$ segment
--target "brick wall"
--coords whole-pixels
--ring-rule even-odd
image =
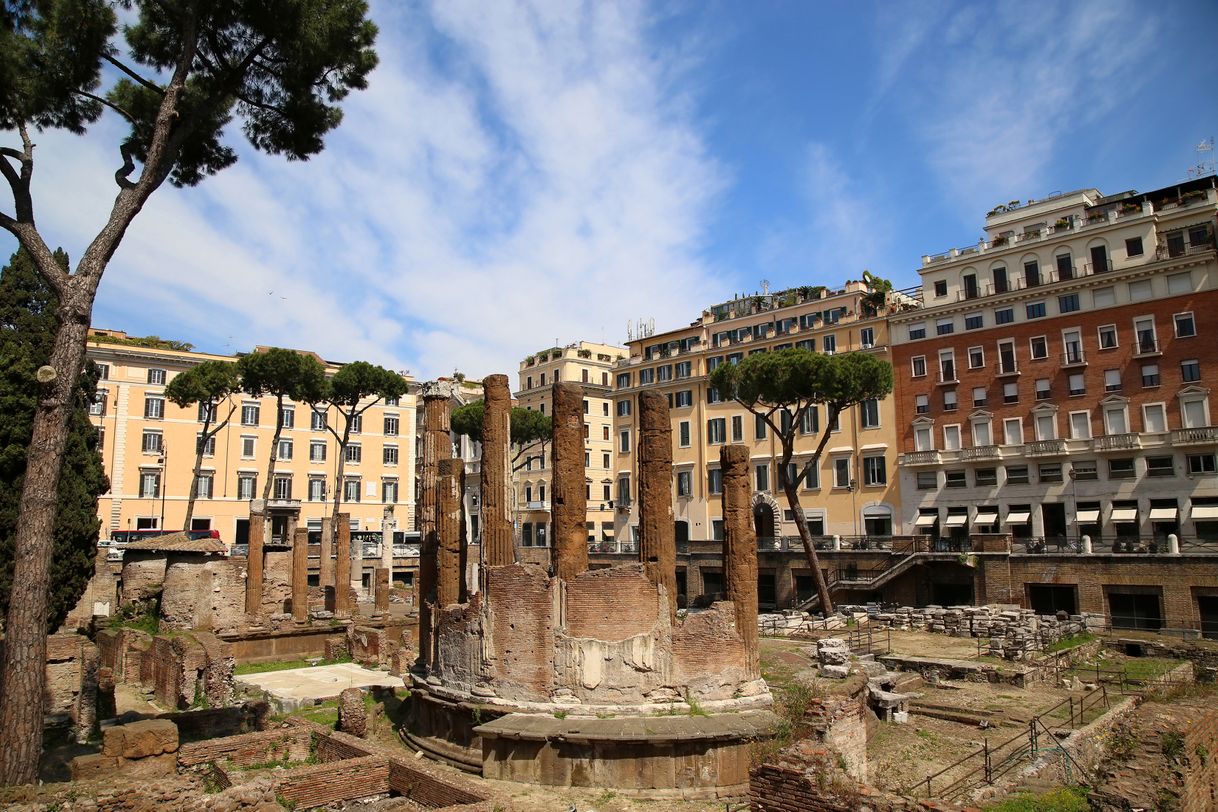
[[[679,689],[684,686],[690,693],[699,698],[724,699],[732,697],[740,685],[749,680],[744,642],[735,629],[735,611],[732,604],[726,601],[714,603],[710,609],[686,616],[683,621],[673,628],[671,649],[673,664],[670,682]]]
[[[389,764],[389,783],[390,789],[424,806],[438,808],[461,804],[471,804],[484,800],[483,796],[441,780],[423,771],[400,759],[390,759]]]
[[[646,578],[642,564],[633,564],[585,572],[565,584],[566,616],[567,633],[572,637],[613,641],[622,640],[635,635],[652,633],[659,621],[660,607],[657,587]]]
[[[311,808],[335,802],[389,793],[389,762],[384,756],[371,755],[362,757],[294,769],[275,781],[277,795],[301,808]]]
[[[554,666],[554,596],[549,578],[544,570],[532,565],[513,564],[509,566],[488,568],[486,576],[487,599],[490,607],[490,626],[487,630],[494,659],[493,666],[499,694],[502,698],[540,700],[548,698]]]
[[[307,759],[311,750],[312,734],[308,729],[289,727],[265,731],[200,741],[182,745],[178,753],[178,764],[182,767],[191,767],[222,759],[228,759],[239,765],[246,765],[281,758],[286,751],[291,761],[303,761]]]

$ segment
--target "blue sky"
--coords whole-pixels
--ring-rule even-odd
[[[1218,134],[1218,4],[1210,2],[926,3],[809,2],[660,4],[441,0],[434,3],[373,2],[381,61],[368,91],[352,96],[324,154],[303,164],[258,155],[232,131],[241,162],[193,190],[161,189],[138,218],[105,274],[95,310],[94,325],[191,341],[200,349],[230,354],[264,343],[312,349],[333,360],[365,359],[429,377],[460,370],[472,376],[508,372],[529,352],[578,339],[624,342],[626,321],[653,317],[660,331],[686,324],[705,307],[761,285],[838,284],[869,269],[904,287],[916,284],[921,255],[971,243],[980,236],[984,212],[997,203],[1092,186],[1108,193],[1184,180],[1199,141]],[[112,195],[119,122],[105,118],[84,138],[50,132],[37,137],[36,213],[45,237],[76,256],[104,221]],[[0,240],[6,256],[16,245],[6,234]]]

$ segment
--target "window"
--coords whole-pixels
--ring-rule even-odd
[[[382,479],[382,503],[387,504],[394,504],[398,502],[398,481],[395,479]]]
[[[147,384],[152,385],[164,385],[166,380],[166,372],[164,369],[154,368],[149,368],[147,371]]]
[[[1143,431],[1150,433],[1159,433],[1167,431],[1166,416],[1166,410],[1162,403],[1144,404],[1142,408],[1143,414]]]
[[[673,368],[671,364],[668,364],[657,367],[658,379],[661,382],[670,382],[673,378]]]
[[[961,447],[961,433],[959,424],[956,424],[943,426],[944,446],[944,450],[951,451],[958,451]]]
[[[738,443],[743,441],[743,418],[739,415],[734,415],[731,419],[731,426],[732,442]],[[783,426],[789,425],[789,413],[783,412],[786,419]]]
[[[1055,415],[1051,414],[1039,414],[1035,416],[1035,423],[1037,440],[1044,441],[1057,439],[1057,428]]]
[[[941,319],[936,322],[936,335],[946,335],[954,333],[954,321],[951,319]]]
[[[755,483],[757,491],[769,491],[769,468],[767,464],[760,464],[755,467]]]
[[[1059,254],[1055,256],[1055,262],[1059,280],[1068,280],[1073,278],[1074,274],[1073,270],[1072,257],[1068,252],[1064,254]]]
[[[1059,483],[1063,481],[1062,465],[1059,463],[1046,463],[1038,465],[1038,478],[1041,483]]]
[[[654,383],[655,375],[655,369],[651,368],[639,369],[639,385],[646,385]]]
[[[625,389],[631,387],[631,374],[627,372],[617,374],[616,379],[616,388],[621,389]],[[709,366],[709,360],[715,360],[710,358],[708,361],[708,368]]]
[[[540,376],[540,385],[545,386],[547,382],[547,374],[543,372]]]
[[[998,343],[999,359],[999,374],[1013,374],[1018,371],[1014,340],[1005,340]]]
[[[1037,379],[1035,382],[1035,396],[1036,400],[1048,400],[1051,396],[1051,383],[1049,379]]]
[[[967,316],[965,318],[965,330],[971,330],[982,329],[984,326],[984,317],[980,314]]]
[[[361,480],[358,478],[348,478],[344,480],[343,495],[343,501],[350,502],[359,502],[361,494]]]
[[[1032,359],[1044,359],[1048,357],[1048,349],[1047,338],[1044,336],[1035,336],[1030,339],[1030,353]]]
[[[1064,362],[1067,364],[1076,364],[1083,363],[1084,359],[1081,331],[1076,329],[1072,329],[1063,331]]]
[[[159,397],[146,397],[144,403],[144,419],[157,420],[163,419],[164,413],[164,399]]]
[[[692,369],[690,361],[684,361],[676,364],[675,367],[675,375],[677,379],[683,379],[691,377],[691,373]]]
[[[1039,286],[1042,282],[1038,261],[1033,260],[1024,263],[1024,268],[1025,282],[1027,287],[1034,287]]]
[[[1087,461],[1077,461],[1072,464],[1072,478],[1076,480],[1089,481],[1093,481],[1098,480],[1098,468],[1097,463],[1092,459]]]
[[[852,486],[850,474],[850,459],[846,457],[841,457],[833,460],[834,478],[834,487],[839,488],[848,488]]]
[[[1182,428],[1201,428],[1209,425],[1207,397],[1203,394],[1198,393],[1181,397],[1182,423]]]
[[[362,425],[363,415],[355,415],[351,417],[349,424],[351,433],[362,433]]]
[[[764,440],[767,435],[767,425],[763,416],[761,415],[755,415],[755,425],[754,436],[756,440]]]
[[[887,484],[886,469],[886,461],[884,456],[868,456],[863,458],[863,470],[864,484],[867,486],[881,486]]]
[[[943,411],[954,411],[958,408],[957,394],[955,389],[947,389],[943,391]]]
[[[1143,255],[1143,242],[1141,237],[1134,237],[1125,239],[1126,254],[1130,257]]]
[[[1181,377],[1183,382],[1197,382],[1201,380],[1200,367],[1198,359],[1189,359],[1180,362],[1181,371]]]
[[[293,441],[290,439],[281,439],[279,442],[276,456],[278,460],[283,460],[288,461],[292,460],[293,454]]]
[[[1187,456],[1187,470],[1190,475],[1211,474],[1218,472],[1218,461],[1214,454],[1197,454]]]
[[[1104,372],[1105,378],[1105,392],[1119,392],[1122,388],[1121,374],[1119,369],[1109,369]]]
[[[314,463],[321,462],[325,462],[326,458],[326,444],[322,441],[310,441],[309,461]]]
[[[383,446],[383,464],[389,466],[397,466],[399,459],[399,450],[397,446],[389,445]]]
[[[160,431],[151,431],[145,430],[142,435],[142,444],[141,449],[143,453],[160,453],[162,449],[162,435]]]
[[[155,471],[141,471],[140,480],[140,498],[157,498],[160,494],[160,486],[161,476],[159,472]]]
[[[1147,477],[1170,477],[1174,476],[1174,465],[1172,456],[1152,456],[1147,458]]]
[[[624,454],[630,452],[631,445],[630,430],[622,430],[619,434],[619,452]]]
[[[611,468],[611,459],[609,453],[602,453],[602,468],[607,469]],[[610,497],[606,497],[607,500]]]
[[[945,474],[945,488],[962,488],[967,487],[966,473],[963,471],[947,471]]]
[[[1009,324],[1014,322],[1014,310],[1011,308],[1003,308],[995,311],[995,323],[998,325],[1002,325]]]
[[[1000,266],[992,269],[992,273],[994,285],[994,289],[996,293],[1006,293],[1009,289],[1009,282],[1007,272],[1005,267]]]
[[[1018,384],[1014,382],[1008,382],[1003,384],[1003,400],[1004,404],[1012,404],[1017,403],[1019,399],[1018,388]]]
[[[362,462],[362,448],[360,444],[356,443],[349,443],[345,449],[344,458],[347,463],[356,464]]]
[[[621,399],[616,402],[616,415],[620,417],[631,416],[632,402],[630,399]]]
[[[836,353],[836,337],[833,335],[825,335],[822,340],[822,344],[823,352],[828,355],[832,355]]]
[[[692,390],[680,390],[675,393],[675,406],[678,408],[686,408],[692,406]]]
[[[1101,273],[1109,271],[1110,267],[1107,255],[1107,249],[1105,245],[1095,245],[1090,248],[1090,254],[1094,273]]]
[[[707,391],[707,404],[713,404],[722,402],[722,398],[718,391],[713,387],[709,387]]]
[[[802,486],[804,490],[812,490],[819,489],[820,485],[819,478],[819,470],[812,461],[807,461],[803,467],[803,481]],[[794,462],[790,466],[792,474],[794,471]]]
[[[1026,306],[1026,318],[1030,320],[1046,317],[1046,307],[1044,301],[1029,303]]]
[[[1146,354],[1158,352],[1154,319],[1150,317],[1135,319],[1134,326],[1137,343],[1135,353],[1140,354]],[[1177,325],[1177,335],[1180,329]]]
[[[211,499],[213,495],[214,477],[214,472],[201,472],[197,480],[196,495],[197,499]]]
[[[242,449],[241,456],[246,459],[253,459],[256,455],[256,438],[252,436],[241,436]]]
[[[977,276],[973,273],[962,275],[962,281],[964,289],[964,299],[976,299],[979,295]]]
[[[819,413],[818,408],[814,403],[806,408],[801,418],[800,425],[800,433],[805,435],[810,434],[815,434],[819,432]]]
[[[1117,330],[1115,325],[1110,324],[1099,326],[1098,331],[1099,345],[1100,349],[1112,349],[1118,347],[1118,337]]]
[[[1070,396],[1075,397],[1084,395],[1086,393],[1085,380],[1085,376],[1081,373],[1074,373],[1069,375],[1068,382]]]
[[[245,403],[242,407],[242,414],[241,425],[246,426],[257,426],[259,422],[260,412],[260,406],[256,403]]]
[[[387,436],[397,436],[399,433],[399,417],[396,415],[390,415],[388,414],[384,416],[384,434]]]
[[[1167,285],[1169,295],[1175,295],[1191,293],[1193,290],[1193,285],[1191,279],[1191,272],[1187,272],[1178,273],[1167,276]]]
[[[1006,480],[1008,484],[1028,484],[1029,480],[1029,469],[1027,465],[1012,465],[1005,468]]]
[[[927,373],[925,356],[915,356],[911,359],[912,373],[912,377],[924,377]]]
[[[1128,423],[1126,415],[1126,410],[1124,405],[1107,405],[1104,410],[1105,426],[1107,435],[1124,434],[1128,432]]]
[[[240,473],[238,476],[238,499],[243,500],[249,500],[255,497],[256,491],[257,475],[252,473]]]
[[[1153,288],[1150,280],[1139,280],[1128,283],[1129,297],[1131,301],[1136,302],[1149,300],[1153,298]]]
[[[109,364],[99,363],[95,363],[101,380],[105,380],[109,378]]]
[[[1115,288],[1111,287],[1097,289],[1093,291],[1093,306],[1097,308],[1111,306],[1116,303]]]
[[[98,390],[95,394],[89,405],[88,413],[92,416],[101,416],[105,414],[106,390]]]
[[[927,490],[937,488],[937,474],[933,471],[919,471],[916,475],[916,487],[920,490]]]
[[[954,352],[951,350],[941,350],[939,353],[939,360],[940,382],[946,382],[955,381],[956,377],[954,363]]]
[[[997,468],[980,468],[975,471],[975,484],[980,487],[997,485]]]
[[[272,498],[278,500],[290,500],[292,497],[292,477],[289,475],[283,475],[277,474],[274,479],[273,483]]]
[[[1195,323],[1192,311],[1186,313],[1174,314],[1173,318],[1175,327],[1175,333],[1177,338],[1183,338],[1194,337],[1196,333]]]
[[[880,427],[880,420],[878,408],[878,400],[874,399],[868,399],[861,402],[859,406],[861,417],[861,425],[864,429]]]
[[[968,361],[970,369],[976,369],[984,367],[985,363],[984,358],[984,351],[982,347],[978,346],[968,348]]]
[[[678,427],[679,447],[686,448],[690,447],[691,442],[690,435],[690,421],[680,421]]]
[[[307,495],[309,501],[325,501],[326,497],[326,483],[324,478],[316,477],[309,477]]]
[[[915,340],[924,339],[926,336],[926,327],[924,323],[910,324],[908,330],[909,340]]]
[[[933,283],[934,295],[937,297],[943,297],[947,295],[947,280],[937,280]]]
[[[692,473],[689,471],[678,471],[676,481],[677,497],[690,497],[692,494]]]
[[[1110,479],[1131,479],[1135,477],[1135,473],[1134,460],[1131,458],[1109,459],[1109,473],[1108,475]]]
[[[312,411],[311,416],[311,430],[316,431],[325,431],[327,428],[327,420],[325,412]]]
[[[985,407],[988,403],[987,390],[983,387],[974,387],[972,391],[973,405],[975,407]]]
[[[725,418],[712,418],[707,420],[707,440],[708,444],[722,444],[726,442],[726,422]]]
[[[1160,374],[1158,364],[1142,364],[1141,369],[1142,387],[1154,387],[1160,385]]]
[[[929,411],[929,397],[925,394],[919,394],[915,396],[915,410],[917,414],[927,414]]]
[[[1005,445],[1021,445],[1023,442],[1022,427],[1022,420],[1019,418],[1007,418],[1003,420],[1004,437]]]
[[[871,348],[875,346],[875,332],[873,327],[868,327],[860,329],[860,341],[862,348],[867,349]]]
[[[284,406],[280,412],[281,419],[283,428],[291,429],[294,428],[294,420],[295,410],[293,406]]]
[[[722,473],[720,469],[714,468],[708,470],[708,493],[712,495],[717,495],[722,494],[723,490]]]
[[[609,441],[610,437],[610,427],[607,425],[602,426],[602,441]],[[587,426],[585,426],[585,436],[587,436]]]
[[[979,447],[991,445],[991,420],[987,417],[977,418],[971,421],[971,427],[974,447]]]
[[[203,457],[214,457],[215,453],[215,435],[213,434],[204,441],[202,433],[196,433],[196,449],[201,442]]]
[[[930,426],[917,426],[914,430],[914,442],[916,451],[926,451],[934,449],[933,440],[933,434]]]
[[[215,422],[217,414],[215,403],[204,402],[200,401],[197,407],[198,410],[197,417],[198,422]]]
[[[1080,310],[1080,304],[1079,295],[1076,293],[1058,297],[1059,307],[1059,312],[1063,314],[1073,312]]]

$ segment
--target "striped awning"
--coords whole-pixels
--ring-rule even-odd
[[[933,514],[923,514],[919,515],[915,523],[915,526],[920,527],[929,527],[934,525],[938,520],[937,512]]]
[[[1010,511],[1007,516],[1007,524],[1026,524],[1030,522],[1030,512],[1026,511]]]
[[[1178,517],[1178,508],[1174,507],[1162,507],[1156,508],[1152,507],[1149,518],[1153,521],[1175,521]]]
[[[1111,521],[1115,523],[1133,523],[1137,522],[1137,508],[1117,508],[1112,510]]]
[[[1100,517],[1100,510],[1096,509],[1079,510],[1076,517],[1079,524],[1094,524],[1099,523]]]

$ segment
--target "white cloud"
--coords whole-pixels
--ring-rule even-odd
[[[555,340],[621,339],[625,319],[654,315],[660,327],[675,326],[725,290],[699,258],[710,209],[724,183],[681,99],[672,104],[672,76],[689,62],[678,44],[670,57],[649,42],[645,12],[632,4],[474,3],[445,1],[425,10],[382,3],[373,13],[381,27],[380,63],[368,90],[347,100],[344,123],[314,160],[293,164],[255,154],[242,144],[240,164],[192,190],[161,189],[133,225],[102,283],[97,314],[113,327],[145,331],[145,324],[207,348],[229,352],[267,343],[309,348],[337,361],[363,358],[431,376],[459,369],[471,375],[514,371],[521,357]],[[115,161],[108,151],[118,127],[111,122],[84,139],[47,133],[39,155],[40,222],[50,241],[82,246],[106,216]]]

